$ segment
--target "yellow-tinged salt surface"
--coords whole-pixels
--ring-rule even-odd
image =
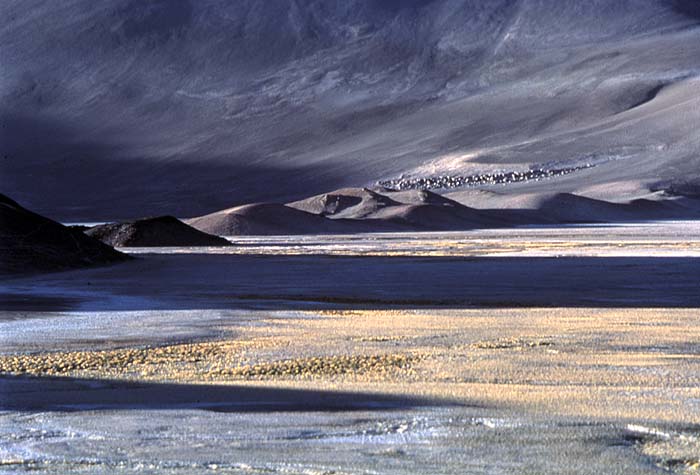
[[[465,403],[516,409],[535,415],[555,415],[607,420],[617,420],[700,423],[700,309],[568,309],[390,310],[331,310],[300,313],[281,318],[272,311],[269,318],[250,326],[236,328],[235,338],[155,347],[137,347],[112,350],[17,354],[0,357],[0,371],[4,373],[200,383],[228,383],[320,389],[337,389],[428,396]]]
[[[540,226],[500,229],[478,229],[467,231],[439,232],[389,233],[346,235],[270,236],[228,236],[234,247],[131,248],[122,249],[133,254],[183,254],[195,253],[249,255],[285,255],[289,256],[310,255],[384,257],[542,257],[558,256],[581,257],[700,257],[700,227],[696,221],[671,221],[661,224],[653,222],[606,225],[577,225],[550,227]]]
[[[292,256],[311,255],[381,257],[511,257],[515,256],[540,257],[556,256],[565,257],[653,257],[700,257],[700,241],[684,240],[659,243],[642,241],[603,241],[591,240],[569,241],[547,240],[513,240],[509,242],[493,240],[429,240],[413,239],[406,242],[397,242],[388,246],[342,247],[327,243],[322,244],[278,245],[273,242],[261,242],[250,245],[219,248],[186,247],[178,248],[121,248],[131,254],[188,254],[195,253],[242,255],[287,255]]]

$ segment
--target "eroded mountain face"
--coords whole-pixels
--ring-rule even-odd
[[[634,198],[656,190],[694,196],[700,183],[697,125],[700,121],[700,11],[695,2],[663,0],[590,1],[558,0],[423,0],[401,1],[364,0],[110,1],[69,0],[64,2],[7,0],[0,5],[1,108],[0,187],[34,209],[65,219],[111,219],[163,213],[192,216],[254,201],[290,201],[345,186],[368,186],[381,182],[399,189],[419,187],[435,191],[483,188],[505,193],[575,193],[610,199]]]

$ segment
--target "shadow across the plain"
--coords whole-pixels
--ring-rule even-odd
[[[388,410],[457,404],[448,401],[395,395],[334,391],[291,389],[232,385],[159,383],[58,377],[37,377],[0,375],[0,411],[40,411],[63,412],[106,410],[172,410],[197,409],[221,412],[259,412],[350,411]]]
[[[6,281],[0,285],[0,309],[31,312],[72,311],[82,312],[111,311],[235,309],[308,310],[343,307],[366,308],[445,307],[452,308],[488,307],[673,307],[677,308],[700,307],[700,259],[692,257],[353,257],[319,255],[279,256],[192,254],[153,255],[111,267],[58,273]]]

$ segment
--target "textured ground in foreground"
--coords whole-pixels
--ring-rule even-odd
[[[394,392],[414,396],[431,396],[465,403],[516,407],[533,413],[638,420],[699,424],[700,360],[696,342],[700,339],[697,310],[591,309],[494,309],[488,310],[378,310],[320,311],[290,319],[272,317],[249,327],[236,328],[236,337],[203,342],[150,347],[129,347],[104,351],[57,352],[1,356],[0,371],[6,373],[108,379],[116,378],[183,383],[249,383],[292,387]]]
[[[167,248],[119,266],[5,280],[0,288],[0,467],[8,473],[232,473],[340,473],[431,474],[500,473],[623,474],[698,473],[700,446],[700,375],[697,275],[698,229],[694,223],[651,223],[642,225],[521,229],[447,234],[241,239],[226,251],[205,248]]]
[[[139,346],[97,351],[72,351],[6,355],[0,357],[0,372],[26,376],[65,377],[80,381],[126,380],[141,383],[166,383],[191,388],[193,384],[213,385],[210,405],[226,408],[222,386],[233,385],[229,398],[239,394],[240,411],[271,403],[265,391],[273,390],[272,403],[284,408],[280,399],[288,399],[289,408],[296,408],[294,398],[306,398],[320,410],[340,407],[328,406],[329,394],[343,391],[333,403],[352,411],[367,394],[382,393],[409,401],[443,400],[468,407],[496,408],[537,421],[556,419],[626,427],[619,444],[627,445],[652,466],[690,475],[700,471],[700,440],[694,431],[679,431],[700,424],[700,357],[696,343],[700,338],[697,309],[488,309],[484,310],[330,310],[276,315],[273,311],[253,325],[220,330],[222,337],[211,340],[151,347]],[[89,399],[90,390],[65,383],[62,388],[49,384],[41,394],[24,393],[24,404],[31,405],[34,398],[67,402],[64,396],[47,396],[50,391],[69,391],[71,407],[111,407],[125,409],[138,388],[111,384],[116,400]],[[168,400],[166,386],[159,391],[145,393]],[[398,428],[400,433],[410,430],[412,422]],[[520,433],[532,444],[539,438]],[[286,392],[290,390],[309,392],[307,396]],[[665,432],[657,427],[674,428],[680,432]],[[560,442],[549,442],[548,451]],[[344,396],[356,392],[358,398]]]

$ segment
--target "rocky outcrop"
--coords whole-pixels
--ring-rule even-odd
[[[170,247],[193,246],[231,246],[230,242],[223,238],[200,231],[171,216],[161,216],[163,217],[148,218],[130,222],[108,224],[96,226],[86,231],[87,234],[107,244],[117,247]]]
[[[94,238],[84,234],[81,230],[70,228],[26,209],[8,197],[0,194],[0,275],[8,275],[61,270],[116,263],[130,259],[127,255],[123,254]]]

